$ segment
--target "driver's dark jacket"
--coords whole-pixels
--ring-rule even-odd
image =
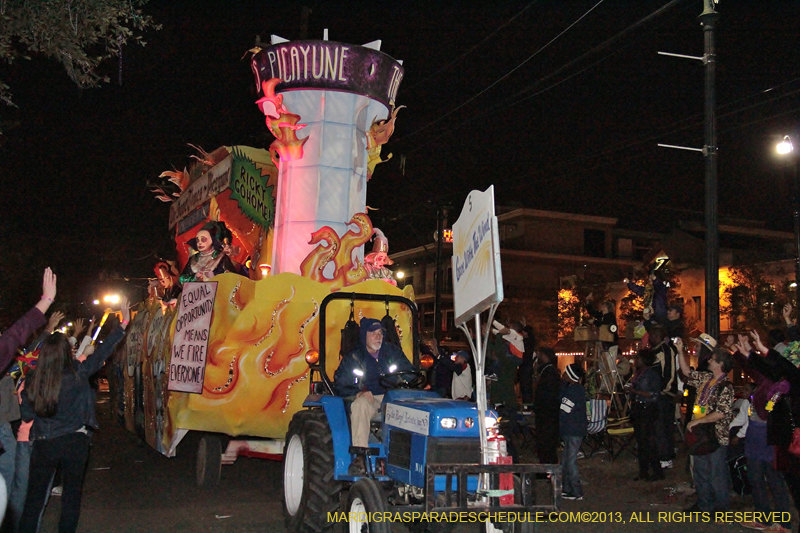
[[[342,358],[334,376],[333,388],[337,396],[348,397],[354,396],[362,390],[367,390],[376,395],[385,394],[386,389],[380,382],[380,374],[389,374],[391,366],[396,365],[394,372],[411,371],[416,370],[398,346],[384,341],[379,352],[377,360],[369,354],[365,346],[361,344]],[[355,371],[362,373],[360,377]]]

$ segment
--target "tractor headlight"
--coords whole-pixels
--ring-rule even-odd
[[[441,428],[446,429],[455,429],[457,426],[457,418],[448,417],[440,419],[440,424]]]

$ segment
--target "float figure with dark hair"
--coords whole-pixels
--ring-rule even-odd
[[[194,281],[209,281],[213,276],[227,272],[241,273],[241,269],[233,262],[225,251],[226,235],[231,234],[224,223],[211,221],[203,225],[195,237],[186,243],[197,252],[190,257],[180,277],[181,284]]]

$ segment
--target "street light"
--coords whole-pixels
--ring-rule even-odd
[[[794,152],[792,139],[787,134],[780,143],[775,147],[778,154],[786,158],[787,164],[791,164],[793,179],[793,208],[794,230],[796,248],[795,259],[795,278],[796,306],[800,299],[800,286],[797,285],[800,283],[800,187],[798,186],[797,169],[797,160],[793,153]]]
[[[791,138],[787,135],[776,147],[777,153],[781,155],[785,155],[789,154],[793,152],[793,144]]]

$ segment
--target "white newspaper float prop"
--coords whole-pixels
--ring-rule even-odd
[[[487,413],[486,383],[484,377],[487,336],[482,339],[480,313],[489,308],[488,324],[492,322],[496,308],[503,299],[503,291],[499,235],[495,210],[493,185],[485,191],[473,191],[469,193],[458,219],[453,226],[453,252],[452,263],[455,324],[463,330],[475,355],[476,369],[476,396],[478,413]],[[479,416],[482,464],[488,464],[488,444],[486,424],[483,416]],[[467,325],[469,318],[474,318],[474,341]]]

